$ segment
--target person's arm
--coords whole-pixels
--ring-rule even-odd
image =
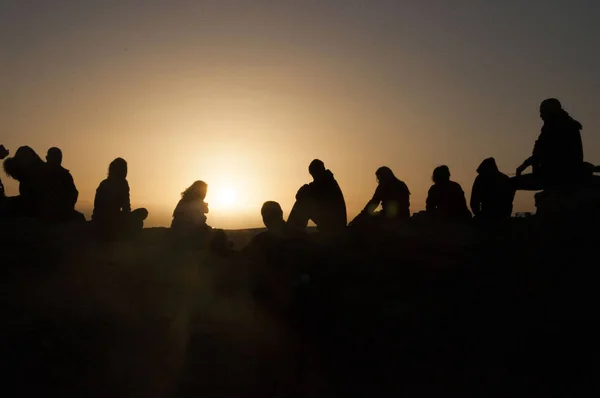
[[[381,185],[378,185],[372,198],[371,199],[366,205],[363,211],[369,214],[373,214],[381,202]]]
[[[516,171],[516,175],[519,176],[530,166],[535,166],[539,164],[543,154],[544,146],[544,134],[542,133],[535,142],[532,154],[533,155],[528,158],[518,167]]]

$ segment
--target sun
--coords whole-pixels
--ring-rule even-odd
[[[230,208],[235,207],[238,197],[236,190],[230,186],[224,186],[220,187],[216,187],[214,193],[212,206],[219,208]]]

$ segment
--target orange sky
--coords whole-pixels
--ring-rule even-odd
[[[306,167],[313,158],[321,158],[333,172],[345,193],[350,220],[362,209],[376,187],[375,169],[387,164],[412,190],[411,211],[423,209],[432,169],[445,163],[469,196],[477,165],[486,157],[495,156],[500,168],[509,174],[528,156],[541,126],[537,108],[542,98],[558,96],[572,116],[581,121],[587,161],[600,162],[599,140],[594,134],[600,123],[594,98],[600,85],[595,43],[586,29],[579,31],[560,19],[560,9],[552,9],[555,17],[539,22],[534,14],[515,9],[464,8],[458,1],[456,7],[411,5],[400,9],[388,2],[333,2],[323,5],[313,2],[222,2],[110,2],[84,6],[72,0],[56,3],[7,1],[0,8],[0,139],[13,153],[19,145],[30,145],[42,156],[50,146],[59,146],[64,151],[64,166],[72,171],[80,193],[79,209],[87,210],[111,160],[119,156],[127,159],[133,206],[146,206],[150,212],[149,225],[168,225],[181,191],[198,178],[209,183],[210,224],[216,227],[237,228],[261,226],[259,209],[264,200],[278,200],[288,213],[298,188],[311,180]],[[237,202],[230,207],[220,207],[215,196],[225,188],[237,191]],[[517,194],[515,211],[533,211],[532,194]],[[577,47],[544,45],[560,36]],[[16,194],[16,184],[1,174],[10,195]],[[586,16],[582,12],[580,25],[592,30]]]

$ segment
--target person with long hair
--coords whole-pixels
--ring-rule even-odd
[[[471,219],[471,214],[468,209],[464,192],[460,184],[450,180],[451,175],[448,166],[442,165],[434,169],[432,179],[434,183],[429,190],[426,202],[426,211],[436,218],[449,219]]]
[[[103,180],[97,189],[94,202],[94,208],[92,216],[92,224],[96,226],[98,231],[103,237],[110,238],[126,237],[142,230],[144,221],[148,215],[148,211],[144,208],[137,209],[132,211],[130,200],[130,188],[127,179],[128,169],[127,162],[121,158],[117,158],[110,163],[107,178]]]
[[[406,184],[395,176],[392,170],[386,166],[379,167],[375,174],[377,179],[378,185],[373,196],[369,201],[361,213],[350,223],[355,226],[359,221],[376,220],[380,221],[387,220],[391,221],[408,220],[410,217],[410,192]],[[381,205],[382,210],[378,212],[375,210]]]
[[[205,201],[208,187],[204,181],[195,181],[193,184],[181,193],[181,198],[176,207],[173,213],[173,219],[171,225],[171,229],[175,230],[182,233],[188,233],[195,232],[201,229],[205,229],[208,227],[206,223],[209,210],[208,205]]]

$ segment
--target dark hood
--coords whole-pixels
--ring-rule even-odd
[[[491,157],[484,160],[483,161],[478,168],[477,171],[478,174],[488,174],[495,173],[499,172],[499,171],[494,158],[492,157]]]
[[[580,130],[583,128],[582,124],[578,121],[574,119],[565,111],[561,110],[551,117],[544,121],[544,126],[549,125],[556,126],[554,125],[559,125],[562,127],[566,127],[572,129]]]

